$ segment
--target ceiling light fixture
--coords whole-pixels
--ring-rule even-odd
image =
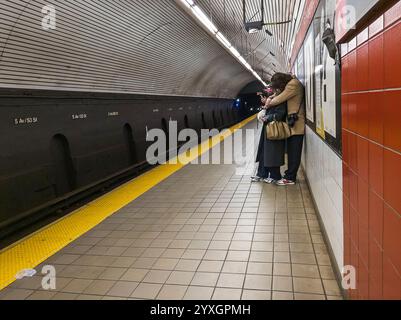
[[[247,69],[251,72],[253,76],[257,79],[265,86],[267,86],[267,84],[255,70],[253,70],[252,66],[243,58],[239,52],[230,42],[218,29],[202,10],[201,8],[197,6],[193,0],[176,0],[185,5],[185,6],[192,14],[209,32],[213,34],[218,41]]]
[[[293,21],[289,20],[280,22],[275,22],[265,23],[264,20],[264,15],[265,9],[264,4],[264,0],[260,0],[260,8],[259,12],[261,13],[259,20],[255,21],[248,21],[246,15],[246,0],[243,0],[243,19],[246,31],[251,34],[255,33],[263,29],[264,26],[279,25],[290,23]],[[271,31],[266,30],[266,34],[267,32],[271,37],[272,35]],[[252,17],[251,20],[253,19]]]

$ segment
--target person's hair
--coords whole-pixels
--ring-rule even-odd
[[[271,80],[271,87],[275,90],[280,90],[281,92],[284,91],[288,83],[292,80],[293,80],[293,76],[290,74],[281,73],[278,73],[274,74]]]

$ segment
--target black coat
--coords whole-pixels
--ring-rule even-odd
[[[285,164],[285,160],[286,140],[268,140],[266,133],[266,126],[272,119],[276,119],[278,121],[286,121],[287,115],[287,103],[284,103],[275,107],[268,109],[266,113],[266,117],[270,120],[266,122],[263,125],[257,156],[256,162],[263,162],[265,167],[269,168],[276,167],[280,167]]]

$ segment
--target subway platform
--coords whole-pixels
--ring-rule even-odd
[[[249,174],[239,175],[236,165],[188,165],[183,167],[68,244],[61,241],[59,250],[35,267],[37,274],[33,277],[15,281],[0,292],[0,300],[24,299],[31,300],[120,300],[147,299],[170,300],[322,300],[343,299],[319,223],[318,216],[304,175],[301,171],[299,182],[296,186],[280,187],[263,183],[251,183]],[[46,265],[54,266],[56,271],[56,290],[43,290],[40,270]],[[58,229],[61,234],[53,233],[53,239],[56,243],[59,237],[68,237],[69,230]],[[256,121],[251,121],[243,129],[256,129]],[[57,227],[57,222],[38,232],[45,232],[47,228]],[[74,215],[79,224],[80,214],[79,209]],[[111,200],[116,190],[107,195]],[[28,247],[33,255],[36,247]]]

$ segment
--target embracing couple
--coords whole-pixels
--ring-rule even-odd
[[[259,162],[259,166],[257,175],[251,178],[253,182],[258,182],[263,181],[267,183],[282,186],[292,185],[296,184],[298,171],[301,163],[302,151],[305,132],[305,121],[304,88],[301,82],[290,74],[278,73],[271,78],[271,83],[265,91],[260,95],[263,106],[263,110],[258,114],[258,120],[263,123],[263,128],[256,161]],[[288,129],[288,133],[284,139],[276,139],[269,138],[269,131],[274,123],[282,123]],[[281,168],[285,163],[285,159],[286,147],[288,155],[288,169],[283,177],[281,173]]]

